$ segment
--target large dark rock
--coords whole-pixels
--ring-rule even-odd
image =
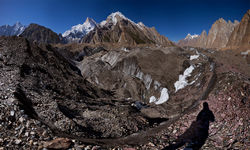
[[[45,43],[50,44],[59,43],[60,41],[60,39],[58,35],[54,32],[52,30],[40,25],[36,24],[33,24],[33,23],[29,25],[23,32],[20,36],[27,38],[30,41],[32,41],[40,43]]]

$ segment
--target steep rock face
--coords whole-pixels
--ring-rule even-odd
[[[153,28],[149,28],[140,23],[137,24],[127,18],[119,12],[118,12],[110,14],[105,21],[101,22],[99,26],[84,37],[81,42],[86,43],[106,43],[104,42],[123,44],[121,45],[128,44],[132,45],[143,44],[158,44],[168,46],[173,45],[173,43],[166,38],[167,37],[161,35]]]
[[[79,42],[82,38],[83,36],[87,34],[94,29],[97,25],[97,24],[93,19],[89,18],[87,18],[85,22],[83,24],[79,24],[74,26],[69,30],[65,31],[61,36],[65,38],[67,43],[72,42]]]
[[[207,34],[205,30],[203,30],[201,34],[197,40],[197,43],[193,45],[196,47],[206,47],[207,39]]]
[[[217,49],[225,47],[231,34],[235,27],[238,23],[238,21],[236,21],[233,23],[230,21],[226,22],[223,18],[221,18],[215,22],[210,29],[207,37],[206,48],[217,48]]]
[[[227,44],[230,36],[234,29],[238,24],[239,22],[235,20],[233,24],[230,20],[227,22],[222,18],[220,18],[214,23],[209,31],[208,36],[205,30],[203,30],[201,34],[198,37],[194,38],[189,38],[188,39],[189,35],[184,39],[179,41],[178,44],[180,46],[188,46],[204,48],[209,48],[220,49],[226,47]]]
[[[237,27],[235,28],[230,37],[227,44],[227,47],[231,48],[235,48],[239,49],[246,50],[250,48],[250,10],[248,10],[246,14],[243,17],[241,21]]]
[[[16,36],[20,35],[25,29],[27,27],[23,25],[19,22],[18,22],[12,26],[8,25],[6,25],[0,26],[0,36],[4,35],[5,36],[9,36],[18,35]]]
[[[31,41],[34,41],[40,43],[58,43],[60,42],[60,38],[59,37],[56,33],[49,29],[43,26],[41,26],[37,24],[30,24],[23,32],[20,36],[24,37]]]

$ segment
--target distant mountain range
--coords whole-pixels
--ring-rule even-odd
[[[206,48],[221,48],[225,47],[227,43],[230,36],[234,29],[239,23],[236,19],[233,24],[230,20],[228,22],[226,21],[222,18],[220,18],[214,23],[209,31],[208,36],[205,30],[200,34],[202,35],[196,35],[198,34],[191,36],[193,35],[188,34],[185,39],[179,41],[178,44],[180,46],[190,46]]]
[[[127,45],[150,44],[167,46],[171,46],[176,45],[166,37],[159,34],[154,27],[150,28],[144,25],[142,22],[136,23],[123,15],[121,12],[116,12],[111,14],[103,21],[97,24],[92,18],[87,18],[84,23],[73,26],[62,34],[57,34],[51,30],[46,28],[39,25],[32,24],[27,28],[19,22],[18,22],[12,26],[8,25],[0,26],[0,35],[10,36],[15,35],[20,35],[25,37],[30,40],[38,42],[47,43],[89,43],[93,44],[102,43],[111,43],[121,45]],[[249,39],[250,35],[250,27],[249,21],[250,11],[249,9],[240,22],[236,20],[234,22],[226,21],[222,18],[218,19],[211,27],[208,34],[204,29],[200,35],[197,34],[193,35],[189,34],[182,40],[178,41],[177,46],[188,46],[205,48],[222,49],[237,49],[241,48],[243,50],[249,49],[250,45]],[[25,32],[25,34],[21,33]]]
[[[235,49],[246,50],[250,48],[250,19],[250,11],[249,9],[242,19],[239,23],[236,19],[234,22],[228,21],[228,22],[221,18],[216,21],[215,22],[211,27],[208,33],[208,35],[204,29],[200,35],[192,35],[188,34],[185,38],[179,41],[178,41],[177,45],[182,46],[188,46],[205,48],[222,49]]]
[[[110,14],[107,19],[103,21],[99,24],[92,19],[88,17],[83,24],[79,24],[74,26],[69,30],[65,31],[62,35],[66,42],[67,43],[71,42],[90,43],[101,43],[106,42],[110,43],[129,44],[145,44],[152,43],[150,44],[169,45],[175,45],[170,41],[166,37],[161,35],[157,32],[155,28],[149,28],[145,26],[142,22],[136,23],[126,17],[120,12],[116,12]]]
[[[116,12],[109,15],[106,20],[102,21],[98,26],[88,34],[82,38],[81,42],[84,43],[108,43],[127,44],[131,45],[144,44],[148,44],[169,45],[174,45],[168,38],[164,36],[159,34],[154,27],[150,28],[144,25],[142,22],[136,23],[129,19],[125,17],[122,13],[118,12]]]
[[[113,43],[123,45],[125,44],[130,45],[147,44],[151,44],[168,46],[172,46],[175,44],[168,39],[168,38],[164,36],[159,34],[154,27],[150,28],[144,25],[142,22],[136,23],[126,17],[120,12],[116,12],[110,14],[107,19],[103,21],[99,24],[92,19],[88,17],[84,23],[73,26],[62,34],[57,34],[51,30],[40,25],[34,24],[35,23],[30,24],[27,28],[19,23],[13,26],[5,25],[1,27],[11,27],[8,32],[6,30],[3,35],[19,35],[27,38],[32,41],[44,43],[89,43],[93,44],[98,43]]]
[[[19,35],[25,30],[26,26],[22,25],[20,22],[16,22],[14,25],[10,26],[11,25],[6,25],[0,26],[0,36],[8,36]]]

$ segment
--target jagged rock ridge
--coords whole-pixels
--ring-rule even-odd
[[[107,43],[130,44],[130,45],[145,44],[156,44],[168,46],[175,45],[170,41],[166,37],[161,35],[156,31],[154,27],[150,28],[146,27],[143,23],[139,23],[137,24],[132,21],[119,12],[115,12],[108,16],[106,20],[101,22],[99,26],[98,26],[81,40],[82,43]]]
[[[237,49],[246,50],[250,49],[250,10],[248,10],[246,14],[243,17],[240,23],[235,28],[230,37],[228,41],[227,46],[229,48]]]
[[[220,49],[226,47],[227,44],[230,36],[234,29],[238,24],[239,22],[235,20],[233,24],[230,20],[227,22],[222,18],[220,18],[212,25],[208,33],[208,35],[204,29],[201,34],[195,38],[186,38],[182,40],[178,41],[177,45],[178,44],[180,46],[189,46],[205,48],[209,48]]]
[[[94,29],[97,25],[97,24],[93,19],[89,18],[87,18],[85,22],[83,24],[79,24],[72,27],[68,30],[63,33],[62,36],[63,37],[66,39],[67,43],[72,42],[79,42],[83,37],[84,36]]]

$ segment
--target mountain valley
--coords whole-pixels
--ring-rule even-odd
[[[127,18],[120,12],[111,13],[103,22],[97,24],[92,18],[87,18],[85,22],[74,26],[62,34],[58,34],[43,26],[33,23],[28,26],[21,26],[15,30],[0,27],[0,87],[0,149],[90,149],[121,149],[125,150],[144,149],[163,149],[175,142],[177,138],[188,132],[188,137],[184,136],[185,141],[191,137],[197,141],[196,129],[191,128],[205,101],[214,115],[215,121],[210,123],[209,134],[201,149],[247,149],[250,142],[249,136],[250,108],[250,60],[249,56],[250,42],[249,18],[250,12],[249,9],[240,22],[228,22],[221,18],[214,23],[207,34],[205,30],[199,35],[188,34],[185,39],[175,43],[159,33],[154,27],[148,27],[141,22],[137,23]],[[188,147],[187,143],[179,148]]]

